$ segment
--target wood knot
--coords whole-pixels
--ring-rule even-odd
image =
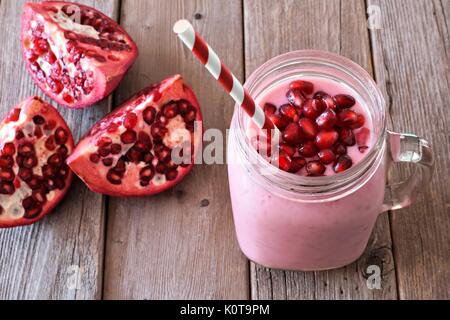
[[[194,18],[195,20],[199,20],[202,19],[203,15],[200,13],[195,13]]]
[[[204,208],[209,206],[210,205],[210,201],[207,199],[203,199],[200,204],[201,207]]]

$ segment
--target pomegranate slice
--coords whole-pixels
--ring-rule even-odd
[[[73,174],[64,161],[74,148],[73,138],[70,130],[64,120],[54,108],[37,97],[32,97],[24,101],[14,108],[0,124],[0,228],[14,227],[31,224],[41,219],[46,215],[59,203],[66,193],[72,181]]]
[[[172,187],[183,179],[193,167],[193,160],[201,144],[202,134],[202,117],[198,102],[192,90],[184,84],[181,76],[177,75],[155,85],[151,86],[139,93],[96,124],[87,135],[79,143],[67,162],[74,172],[95,192],[113,196],[141,196],[157,194]],[[193,151],[183,155],[183,162],[172,157],[172,151],[177,155],[182,147],[184,152],[188,149]],[[194,124],[197,124],[196,129],[194,134]]]
[[[22,45],[24,58],[27,68],[36,84],[52,99],[62,105],[72,108],[82,108],[92,105],[106,97],[116,88],[126,72],[138,56],[137,46],[126,32],[113,20],[95,9],[83,5],[60,1],[46,1],[39,3],[27,3],[24,7],[22,21]]]

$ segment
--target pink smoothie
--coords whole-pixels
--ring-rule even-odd
[[[357,259],[363,253],[383,204],[385,188],[385,161],[379,161],[359,184],[345,193],[318,200],[311,200],[290,190],[282,190],[240,165],[241,158],[236,148],[236,141],[231,137],[228,150],[230,188],[237,235],[242,251],[251,260],[267,267],[292,270],[319,270],[336,268],[349,264]],[[367,108],[362,104],[358,94],[347,86],[329,79],[319,78],[301,78],[314,83],[315,87],[314,91],[325,91],[331,95],[348,94],[356,98],[357,104],[351,109],[365,116],[367,122],[364,126],[372,132],[372,120]],[[277,106],[287,103],[286,96],[291,79],[262,93],[257,99],[262,106],[267,101]],[[369,151],[360,152],[358,146],[348,147],[348,155],[353,159],[353,166],[357,165]],[[338,178],[339,174],[334,173],[332,166],[328,164],[325,175],[334,175]],[[367,144],[370,149],[373,145],[376,137],[372,137]],[[306,175],[304,169],[297,174]],[[237,129],[233,127],[230,137],[234,136],[232,131]]]

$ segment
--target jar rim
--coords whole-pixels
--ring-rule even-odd
[[[237,127],[236,133],[239,142],[245,143],[240,147],[245,149],[254,162],[250,169],[264,169],[271,173],[264,176],[269,183],[291,192],[314,194],[325,194],[331,192],[343,191],[355,186],[355,182],[369,175],[370,168],[379,167],[374,163],[382,158],[382,154],[385,148],[386,130],[386,115],[385,100],[380,90],[370,74],[358,64],[347,58],[333,53],[317,50],[299,50],[286,53],[270,59],[254,71],[247,80],[244,85],[251,95],[255,88],[261,84],[262,79],[286,65],[302,63],[314,63],[335,68],[345,72],[360,83],[366,89],[372,93],[381,111],[381,127],[373,146],[361,161],[345,172],[336,175],[317,177],[307,177],[282,171],[265,160],[251,145],[246,133],[244,118],[247,116],[239,105],[235,105],[235,116],[233,122]]]

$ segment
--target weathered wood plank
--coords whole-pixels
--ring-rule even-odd
[[[400,299],[450,299],[450,253],[449,186],[450,182],[449,167],[449,147],[448,134],[450,114],[447,100],[450,92],[449,83],[449,41],[448,18],[450,4],[449,0],[421,1],[371,1],[370,4],[381,6],[382,28],[372,32],[374,58],[376,77],[390,101],[390,115],[394,130],[412,132],[427,138],[432,142],[436,157],[436,174],[430,186],[424,186],[424,193],[412,207],[391,213],[391,224],[395,259],[398,277],[399,295]],[[405,177],[408,171],[402,170],[394,178]]]
[[[33,226],[10,230],[0,230],[0,299],[95,299],[101,297],[103,259],[104,225],[104,211],[103,198],[89,191],[81,182],[77,180],[64,200],[50,216]],[[3,114],[22,99],[34,94],[43,95],[32,82],[30,77],[26,72],[21,58],[20,45],[20,13],[24,1],[0,1],[0,29],[2,30],[0,52],[0,109]],[[108,100],[88,110],[78,111],[59,108],[72,130],[76,139],[90,128],[94,122],[102,117],[108,111]],[[118,13],[118,1],[86,1],[79,2],[92,5],[115,18]]]
[[[161,195],[139,199],[111,199],[109,207],[104,296],[108,299],[122,298],[143,299],[188,299],[199,298],[240,299],[248,298],[248,264],[239,251],[234,233],[225,166],[198,166],[179,186]],[[219,53],[238,77],[243,77],[242,18],[241,1],[231,1],[148,1],[124,0],[122,4],[122,22],[136,40],[140,49],[141,57],[126,79],[119,93],[119,100],[122,101],[141,88],[175,73],[180,73],[196,92],[203,109],[206,128],[217,128],[224,131],[229,125],[233,109],[233,103],[194,57],[182,45],[172,31],[173,22],[183,17],[193,20],[194,25]]]
[[[372,73],[369,35],[366,25],[364,1],[340,1],[292,0],[265,2],[254,0],[244,0],[245,30],[245,63],[247,76],[265,61],[279,54],[294,50],[305,49],[316,49],[325,50],[341,54],[355,61]],[[339,270],[309,273],[268,270],[253,264],[251,270],[252,298],[257,299],[396,299],[395,275],[392,257],[388,215],[381,215],[369,245],[364,255],[358,262]],[[366,283],[366,267],[373,264],[379,265],[383,271],[382,280],[382,290],[368,290]]]

